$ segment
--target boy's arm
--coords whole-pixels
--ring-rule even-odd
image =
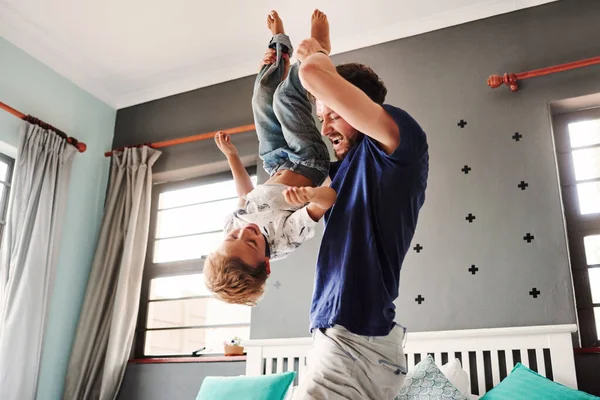
[[[400,142],[400,134],[398,126],[390,115],[378,104],[374,102],[361,90],[346,80],[336,72],[336,68],[329,57],[321,52],[322,48],[315,39],[310,38],[302,42],[297,50],[298,59],[302,62],[299,73],[302,84],[316,99],[322,102],[338,114],[355,129],[369,136],[378,142],[383,150],[389,155],[397,148]]]
[[[227,158],[235,183],[238,196],[242,200],[246,194],[252,191],[254,187],[250,177],[241,160],[237,154],[232,156],[228,156]]]
[[[291,187],[285,190],[283,193],[286,200],[289,204],[307,204],[306,209],[308,214],[313,221],[318,222],[333,205],[335,202],[337,195],[334,189],[325,186],[315,188],[311,187]]]
[[[226,156],[235,182],[237,194],[240,199],[240,205],[244,200],[244,196],[254,189],[251,179],[242,162],[238,154],[236,147],[231,143],[229,135],[223,132],[218,132],[215,136],[215,140],[218,147]]]

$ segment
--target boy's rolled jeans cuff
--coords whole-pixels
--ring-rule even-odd
[[[277,70],[280,66],[281,61],[284,53],[288,53],[291,58],[293,51],[293,49],[290,38],[285,34],[275,34],[269,43],[268,47],[276,50],[276,56],[275,63],[269,65],[267,69],[264,73],[261,79],[261,82],[266,83],[268,77]]]
[[[290,39],[289,36],[283,33],[278,34],[274,35],[269,43],[269,48],[276,48],[276,45],[279,44],[288,48],[284,51],[291,57],[293,53],[293,47]]]

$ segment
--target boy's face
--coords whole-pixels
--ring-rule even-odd
[[[270,261],[266,255],[266,241],[258,226],[254,224],[250,224],[241,228],[230,231],[217,251],[227,256],[237,257],[243,262],[248,265],[257,266],[262,262]]]
[[[322,122],[321,134],[327,137],[331,142],[337,159],[342,160],[356,142],[356,140],[360,137],[361,133],[356,130],[336,113],[319,100],[317,98],[316,105],[318,119]]]

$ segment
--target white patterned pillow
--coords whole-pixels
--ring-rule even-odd
[[[409,371],[407,375],[403,386],[397,395],[394,400],[441,400],[445,399],[458,400],[468,400],[456,387],[455,388],[438,368],[435,364],[432,357],[428,356]]]

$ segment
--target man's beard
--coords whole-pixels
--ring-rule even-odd
[[[349,152],[363,135],[361,132],[356,132],[356,135],[352,138],[344,137],[344,139],[347,145],[343,151],[343,152],[339,153],[335,152],[335,156],[338,161],[342,161],[347,155]]]

